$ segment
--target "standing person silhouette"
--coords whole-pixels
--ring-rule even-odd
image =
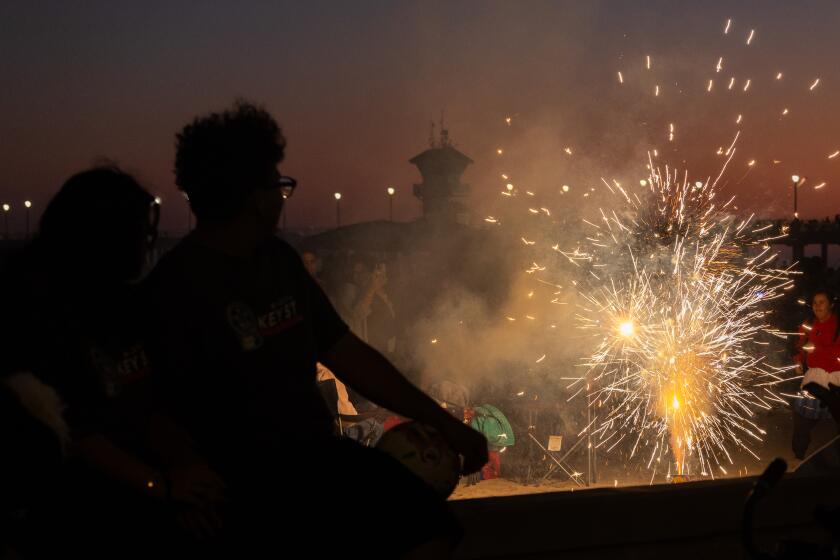
[[[488,460],[485,437],[455,419],[404,378],[381,354],[350,332],[292,248],[274,235],[285,200],[297,184],[277,169],[284,157],[285,139],[273,118],[263,109],[240,100],[231,109],[197,118],[177,135],[176,183],[188,197],[198,222],[194,231],[163,257],[147,281],[156,301],[159,355],[169,366],[163,371],[173,412],[196,439],[199,450],[224,477],[232,498],[223,520],[231,534],[240,536],[237,546],[302,546],[310,554],[343,548],[358,530],[353,524],[330,526],[331,538],[301,542],[302,534],[326,514],[351,507],[353,516],[371,519],[377,530],[377,539],[365,541],[371,557],[445,557],[460,531],[446,503],[390,456],[333,435],[334,425],[316,385],[316,362],[322,362],[344,382],[375,403],[436,428],[454,450],[462,455],[465,472],[475,472]]]

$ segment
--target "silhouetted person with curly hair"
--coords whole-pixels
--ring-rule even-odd
[[[148,280],[155,295],[161,358],[167,362],[164,379],[171,401],[170,409],[197,440],[198,449],[223,476],[232,496],[223,518],[228,538],[238,538],[237,551],[243,546],[305,549],[309,555],[343,548],[357,533],[357,524],[341,522],[342,511],[370,521],[377,533],[364,541],[372,557],[444,557],[460,531],[445,502],[399,463],[379,451],[335,436],[335,425],[316,386],[316,362],[322,362],[352,388],[381,406],[435,427],[463,458],[465,472],[477,471],[488,459],[485,437],[457,421],[404,378],[383,356],[350,332],[292,248],[274,235],[281,211],[297,182],[280,174],[286,141],[274,119],[263,109],[240,100],[231,109],[197,118],[177,135],[176,183],[188,198],[197,219],[196,230],[163,257]],[[304,540],[302,535],[334,515],[338,522],[329,526],[330,539]]]

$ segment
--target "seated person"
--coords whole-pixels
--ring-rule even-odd
[[[365,552],[373,556],[446,556],[460,531],[446,503],[421,481],[388,455],[334,435],[333,423],[316,383],[316,363],[321,362],[347,384],[376,404],[435,427],[463,458],[465,472],[477,471],[488,459],[485,438],[449,415],[406,380],[383,356],[352,334],[290,246],[274,236],[285,199],[291,195],[297,182],[281,175],[277,165],[283,160],[285,141],[274,119],[262,109],[240,101],[233,109],[196,119],[177,135],[176,184],[186,193],[198,223],[194,231],[163,257],[147,280],[157,318],[149,331],[157,336],[155,359],[159,359],[161,383],[166,387],[168,408],[195,438],[198,449],[224,478],[232,496],[223,513],[226,530],[218,550],[236,542],[231,554],[264,553],[266,548],[304,546],[312,554],[340,551],[350,532],[317,541],[296,542],[336,503],[354,503],[354,514],[374,518],[380,534]]]
[[[166,445],[152,445],[158,431],[184,450],[187,438],[158,415],[148,356],[141,321],[143,304],[134,281],[142,274],[156,231],[158,208],[154,198],[129,175],[111,166],[81,172],[68,180],[45,209],[37,239],[9,263],[3,277],[5,292],[17,294],[7,309],[0,372],[14,380],[16,372],[30,372],[55,389],[66,405],[65,413],[70,432],[69,454],[55,502],[39,522],[57,532],[53,538],[37,540],[41,549],[29,551],[34,557],[82,552],[86,557],[139,556],[152,553],[176,519],[167,501],[196,504],[221,492],[221,482],[206,468],[196,477],[168,463],[159,453]]]

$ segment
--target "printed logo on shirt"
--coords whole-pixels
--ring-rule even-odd
[[[240,345],[244,351],[250,351],[258,349],[264,344],[265,337],[270,337],[285,331],[303,320],[303,316],[298,313],[296,301],[292,296],[284,296],[271,303],[266,312],[258,314],[248,305],[240,301],[235,301],[227,306],[227,319],[239,338]]]
[[[258,322],[260,333],[264,336],[271,336],[282,332],[301,321],[303,318],[297,311],[296,301],[293,297],[288,296],[278,299],[270,304],[268,312],[261,314],[258,318]]]
[[[105,393],[109,397],[115,397],[122,393],[123,389],[128,385],[138,380],[149,376],[151,372],[149,359],[142,344],[135,344],[115,354],[110,353],[97,346],[93,346],[90,350],[91,358],[94,366],[98,371],[104,386]]]
[[[226,313],[228,322],[238,336],[241,348],[245,351],[252,351],[261,347],[264,341],[259,329],[257,319],[251,307],[244,303],[239,301],[234,301],[227,306]]]

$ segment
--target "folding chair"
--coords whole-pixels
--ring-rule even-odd
[[[328,379],[323,381],[318,382],[318,388],[326,404],[329,411],[335,420],[339,435],[345,436],[345,429],[370,418],[377,418],[381,413],[377,410],[362,413],[355,415],[340,414],[338,411],[338,392],[335,379]],[[374,434],[369,434],[364,440],[360,441],[364,446],[372,446],[371,436]]]

